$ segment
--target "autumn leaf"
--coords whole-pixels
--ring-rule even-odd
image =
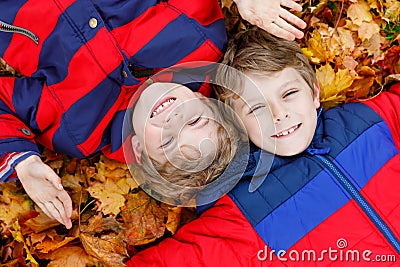
[[[376,35],[379,36],[380,27],[379,26],[376,22],[372,21],[370,22],[362,22],[358,30],[358,35],[362,41],[368,40],[369,39]]]
[[[175,234],[180,224],[180,220],[182,212],[182,208],[180,207],[168,207],[168,219],[165,225],[166,228],[170,233]]]
[[[22,194],[18,188],[15,182],[5,183],[0,185],[1,194],[0,197],[0,221],[3,221],[6,225],[10,225],[14,221],[20,216],[24,214],[28,213],[33,210],[33,202],[28,198],[26,194]]]
[[[27,260],[31,263],[33,267],[35,267],[39,266],[37,262],[33,256],[32,256],[29,246],[30,248],[30,245],[29,240],[25,240],[25,239],[21,232],[21,228],[19,224],[18,220],[12,224],[12,228],[10,231],[15,241],[21,242],[23,244],[26,254],[26,260]]]
[[[111,214],[116,215],[120,212],[120,208],[124,205],[125,201],[125,196],[129,191],[131,189],[135,188],[135,184],[132,178],[124,178],[117,181],[111,179],[107,179],[105,183],[98,182],[88,188],[88,192],[95,198],[99,200],[99,210],[103,212],[106,215]]]
[[[360,25],[364,22],[368,22],[372,21],[372,15],[370,12],[370,7],[367,2],[360,0],[362,1],[357,1],[356,3],[352,4],[348,7],[347,13],[348,17],[352,20],[354,24],[359,25]]]
[[[108,265],[113,267],[124,266],[123,262],[128,255],[127,254],[124,234],[118,222],[113,217],[103,218],[100,213],[91,219],[88,226],[84,228],[79,236],[83,246],[88,254],[97,258]]]
[[[159,207],[155,200],[142,191],[137,192],[139,193],[128,195],[128,200],[125,206],[121,209],[121,213],[124,220],[126,229],[124,231],[127,238],[127,243],[132,246],[146,244],[155,240],[155,239],[160,237],[164,234],[165,228],[164,222],[168,215],[167,209]]]
[[[317,79],[321,87],[320,97],[322,102],[327,101],[332,101],[336,98],[342,100],[342,96],[339,96],[341,92],[350,87],[354,79],[351,75],[349,69],[339,69],[336,73],[328,63],[327,65],[323,66],[316,70]]]
[[[42,255],[41,258],[51,260],[47,267],[57,267],[61,266],[68,267],[86,267],[89,262],[89,256],[83,248],[75,246],[65,246],[54,251],[50,253]]]
[[[55,229],[50,229],[46,231],[39,233],[32,233],[30,236],[31,243],[36,252],[43,253],[48,253],[52,251],[54,251],[63,246],[67,244],[77,238],[77,236],[75,237],[64,237],[56,233]]]

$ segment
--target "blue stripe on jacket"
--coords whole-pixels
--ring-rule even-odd
[[[38,71],[32,74],[32,77],[45,77],[47,78],[46,82],[49,86],[60,82],[67,77],[69,64],[72,58],[81,47],[94,37],[104,24],[103,25],[102,19],[92,5],[88,5],[89,1],[76,1],[65,10],[63,14],[61,14],[57,23],[52,32],[43,43],[38,65]],[[94,16],[98,22],[98,26],[94,29],[90,27],[88,22]],[[66,39],[70,39],[70,41],[66,41]],[[53,52],[57,49],[57,53]]]

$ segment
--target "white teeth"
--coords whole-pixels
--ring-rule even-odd
[[[162,111],[176,100],[173,98],[171,98],[167,100],[158,106],[152,113],[151,117],[154,117],[155,116]]]
[[[287,130],[281,132],[275,135],[278,137],[285,136],[289,134],[294,132],[299,126],[300,125],[297,125]]]

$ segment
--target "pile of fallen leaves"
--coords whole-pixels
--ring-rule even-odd
[[[24,192],[19,182],[4,183],[0,185],[0,266],[124,266],[123,262],[138,251],[143,249],[174,233],[183,223],[191,220],[194,216],[192,210],[169,206],[154,200],[144,193],[137,185],[126,165],[108,159],[101,154],[85,159],[72,158],[45,150],[43,156],[44,161],[59,174],[74,203],[73,227],[69,230],[45,216],[41,210],[37,208]],[[400,79],[400,4],[397,0],[341,1],[302,1],[303,11],[297,14],[308,23],[305,36],[299,43],[315,68],[321,88],[321,99],[324,105],[328,107],[353,100],[372,97],[380,92],[392,80]],[[226,19],[228,32],[232,34],[250,27],[247,23],[241,20],[233,3],[229,0],[220,0]],[[0,58],[0,74],[15,74]]]

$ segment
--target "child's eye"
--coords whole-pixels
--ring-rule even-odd
[[[165,142],[161,145],[161,148],[164,148],[171,144],[173,140],[173,137],[170,138]]]
[[[200,121],[201,117],[202,116],[199,116],[194,118],[188,122],[188,125],[192,126],[195,125]]]
[[[294,89],[292,90],[290,90],[286,92],[283,96],[283,98],[285,98],[289,96],[298,92],[300,90]]]
[[[258,110],[263,109],[261,108],[265,107],[265,105],[254,105],[256,106],[252,106],[249,111],[248,114],[251,114]]]

